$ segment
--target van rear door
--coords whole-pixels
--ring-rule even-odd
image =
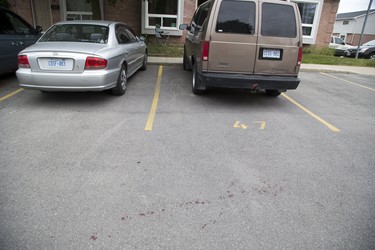
[[[212,72],[220,72],[253,74],[256,53],[257,35],[256,19],[257,21],[257,2],[251,1],[235,1],[223,0],[218,2],[219,5],[213,10],[217,12],[212,20],[209,35],[209,57],[207,67],[208,70]]]
[[[296,4],[286,2],[269,1],[265,2],[261,2],[259,7],[260,19],[258,42],[254,74],[265,75],[297,75],[299,70],[299,64],[297,67],[297,64],[300,46],[302,45],[302,38],[299,12]]]

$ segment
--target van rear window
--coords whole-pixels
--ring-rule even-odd
[[[255,3],[246,1],[222,1],[217,19],[216,32],[221,33],[226,33],[249,34],[254,34],[255,22]]]
[[[261,35],[264,36],[282,37],[291,38],[295,38],[297,35],[296,21],[295,14],[294,10],[292,6],[279,4],[263,3],[262,6],[262,22]]]

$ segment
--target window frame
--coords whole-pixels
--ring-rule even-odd
[[[303,43],[306,44],[315,44],[319,26],[320,19],[322,11],[322,7],[324,2],[323,0],[291,0],[291,2],[298,4],[298,3],[307,4],[316,4],[316,5],[313,22],[312,24],[302,23],[302,28],[304,27],[311,28],[311,32],[310,35],[303,35]],[[302,15],[301,17],[301,23],[302,21]]]
[[[149,34],[154,35],[156,26],[152,25],[149,24],[149,19],[150,17],[161,18],[160,28],[164,31],[167,31],[169,36],[181,36],[183,31],[179,30],[179,26],[182,22],[184,16],[183,13],[184,4],[184,0],[174,0],[177,1],[177,15],[165,14],[149,14],[148,11],[148,0],[143,0],[145,1],[142,1],[142,33],[145,34]],[[176,20],[176,26],[174,27],[163,26],[163,18],[175,18]]]
[[[70,20],[67,17],[68,14],[78,15],[82,16],[80,20],[88,20],[86,19],[82,19],[83,14],[84,15],[88,15],[92,16],[93,14],[93,12],[80,11],[67,11],[67,9],[66,0],[59,0],[60,12],[60,19],[64,21]],[[100,9],[100,13],[101,19],[99,20],[103,20],[104,14],[103,0],[97,0],[99,1]],[[80,19],[75,19],[78,20]]]

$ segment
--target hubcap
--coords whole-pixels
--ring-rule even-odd
[[[369,59],[371,60],[375,60],[375,54],[373,55],[371,55]]]

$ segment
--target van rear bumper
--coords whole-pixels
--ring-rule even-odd
[[[298,77],[288,76],[276,76],[254,75],[237,74],[217,73],[205,73],[199,72],[198,76],[200,80],[199,83],[196,83],[196,88],[203,90],[207,87],[235,88],[245,89],[260,90],[266,89],[281,90],[296,89],[300,83],[300,79]]]

